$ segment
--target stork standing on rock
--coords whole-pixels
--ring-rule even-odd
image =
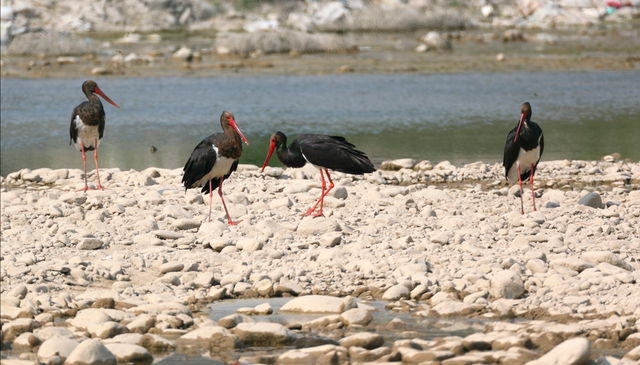
[[[521,209],[521,214],[524,214],[522,181],[529,178],[532,192],[533,211],[536,211],[535,200],[535,196],[533,188],[533,179],[536,168],[544,149],[544,139],[542,130],[539,125],[531,121],[532,110],[529,102],[525,102],[521,108],[521,116],[518,125],[511,130],[508,134],[504,152],[503,164],[505,168],[505,177],[511,184],[518,178],[520,187]]]
[[[100,182],[98,164],[98,145],[104,134],[106,116],[101,102],[97,95],[99,95],[111,104],[118,108],[120,107],[104,94],[98,86],[96,82],[92,80],[86,80],[81,87],[88,100],[83,102],[74,109],[71,117],[70,132],[70,144],[73,142],[78,150],[82,152],[84,171],[84,175],[85,187],[77,191],[85,191],[89,190],[87,183],[86,156],[85,152],[95,150],[94,155],[98,185],[97,189],[104,190]]]
[[[208,221],[211,221],[212,191],[217,188],[230,225],[241,223],[232,221],[223,198],[222,187],[223,180],[230,176],[232,172],[237,170],[238,161],[242,153],[242,141],[250,145],[238,127],[233,113],[225,110],[220,117],[220,123],[224,132],[210,135],[196,146],[184,168],[184,175],[182,181],[186,190],[195,187],[202,187],[202,193],[209,192],[210,198]]]
[[[335,187],[328,170],[333,170],[349,174],[359,175],[374,172],[375,168],[364,152],[355,149],[354,145],[346,141],[345,137],[316,134],[301,134],[287,147],[287,138],[280,130],[271,136],[271,141],[267,157],[262,168],[263,172],[275,149],[280,162],[288,167],[298,168],[302,167],[308,162],[320,169],[322,184],[322,191],[320,199],[306,212],[301,215],[305,216],[315,212],[316,208],[320,203],[319,211],[313,217],[323,216],[323,198]],[[327,190],[323,172],[327,175],[330,185]]]

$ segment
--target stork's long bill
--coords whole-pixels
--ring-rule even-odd
[[[276,148],[275,139],[272,139],[271,142],[269,149],[268,154],[262,168],[261,172],[264,172],[264,170],[268,163],[273,153]]]
[[[119,106],[103,93],[96,85],[95,90],[94,92],[98,95],[102,97],[103,99],[111,104],[116,107],[119,108]]]
[[[516,142],[519,134],[519,132],[524,121],[526,117],[526,114],[522,112],[520,121],[518,127],[518,129],[516,135],[514,139],[514,143]]]
[[[230,118],[229,120],[230,124],[232,127],[244,141],[248,146],[249,144],[249,143],[240,130],[237,125],[234,119]]]

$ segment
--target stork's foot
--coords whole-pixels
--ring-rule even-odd
[[[80,192],[81,191],[86,193],[89,190],[93,190],[91,189],[87,186],[84,187],[84,188],[77,190],[76,191],[76,192]]]
[[[314,218],[319,217],[324,217],[324,214],[321,212],[319,212],[311,216]]]
[[[310,215],[316,211],[316,206],[313,207],[306,212],[301,214],[301,216],[306,216]]]
[[[229,225],[237,225],[242,222],[242,220],[235,222],[233,222],[233,221],[229,219],[228,222]]]

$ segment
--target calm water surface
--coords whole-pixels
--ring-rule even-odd
[[[234,111],[239,126],[252,145],[245,146],[241,162],[261,165],[267,152],[270,135],[279,129],[292,138],[301,133],[342,134],[378,163],[384,159],[399,158],[429,159],[433,162],[448,160],[457,164],[482,160],[489,162],[501,161],[506,135],[517,123],[521,104],[526,101],[532,102],[533,118],[544,130],[546,143],[543,159],[598,159],[615,151],[636,161],[640,159],[640,71],[607,72],[413,75],[408,74],[193,78],[96,78],[100,88],[120,106],[120,110],[103,101],[107,117],[105,136],[100,147],[100,168],[141,169],[151,166],[173,168],[182,167],[196,144],[210,134],[220,132],[219,117],[223,110]],[[82,168],[81,154],[68,144],[70,118],[73,108],[85,99],[81,91],[82,78],[72,79],[1,79],[1,172],[2,176],[25,167]],[[278,159],[272,159],[271,165],[279,165]],[[150,146],[158,147],[155,153],[150,152]]]

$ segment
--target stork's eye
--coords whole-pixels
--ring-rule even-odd
[[[275,144],[275,139],[274,137],[271,141],[272,144]]]

